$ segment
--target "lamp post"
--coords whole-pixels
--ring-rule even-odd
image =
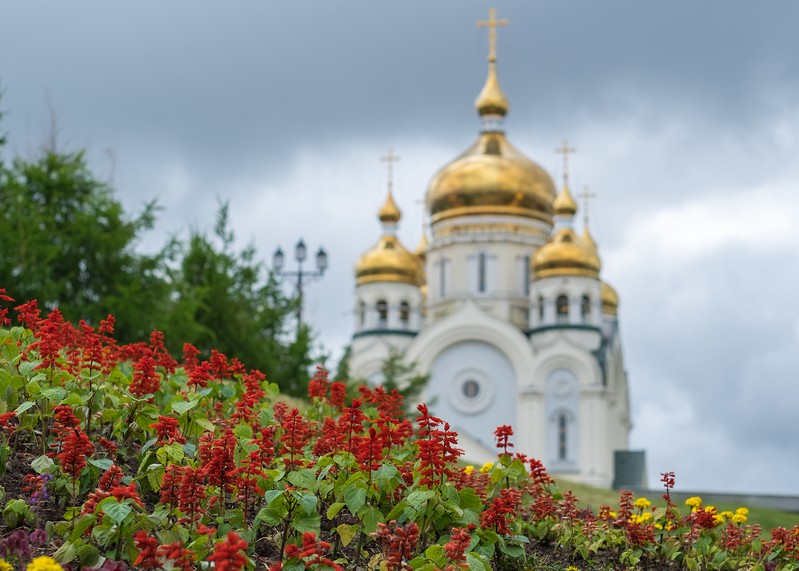
[[[321,246],[315,256],[316,266],[316,271],[303,270],[302,266],[307,257],[307,250],[304,242],[301,238],[295,246],[294,256],[297,263],[297,270],[289,271],[283,271],[285,259],[284,253],[280,247],[276,249],[273,255],[273,270],[278,277],[283,278],[296,278],[296,286],[298,301],[296,312],[298,331],[301,324],[302,315],[303,293],[303,286],[305,282],[309,282],[322,277],[328,265],[328,261],[327,254]]]

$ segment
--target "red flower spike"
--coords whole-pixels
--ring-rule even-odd
[[[139,550],[139,554],[133,565],[144,569],[151,569],[160,568],[162,564],[158,556],[159,543],[157,538],[151,537],[143,530],[138,530],[134,536],[136,548]]]
[[[238,536],[235,532],[231,531],[227,535],[225,540],[216,544],[214,548],[214,552],[208,556],[208,561],[214,562],[214,571],[241,571],[247,562],[247,556],[240,552],[247,549],[247,543]]]
[[[514,446],[509,441],[510,437],[513,436],[513,430],[511,426],[507,425],[502,425],[497,427],[494,433],[497,442],[496,446],[503,451],[503,454],[509,454],[508,449]]]

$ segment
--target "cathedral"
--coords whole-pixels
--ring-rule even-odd
[[[506,137],[503,124],[510,105],[499,84],[496,67],[495,27],[505,21],[495,19],[493,9],[484,25],[490,29],[487,80],[475,103],[483,126],[472,146],[433,175],[424,198],[430,221],[416,250],[408,250],[396,237],[401,215],[393,196],[389,177],[388,193],[378,215],[383,231],[376,244],[358,259],[355,268],[355,329],[351,346],[350,375],[379,382],[382,363],[395,351],[430,379],[421,398],[459,433],[466,460],[477,463],[496,459],[494,431],[498,425],[512,425],[514,450],[542,460],[551,473],[598,486],[610,488],[616,468],[614,458],[628,449],[628,436],[631,428],[627,381],[619,330],[617,293],[601,276],[601,260],[585,216],[579,230],[575,224],[578,207],[569,188],[567,167],[568,145],[563,145],[564,171],[559,191],[548,173],[515,148]]]

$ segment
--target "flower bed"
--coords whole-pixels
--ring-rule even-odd
[[[42,318],[34,302],[15,307],[20,326],[11,326],[8,307],[0,309],[0,478],[4,493],[0,545],[0,571],[14,568],[47,571],[58,569],[212,569],[228,571],[250,568],[291,571],[334,569],[437,570],[484,569],[799,569],[799,527],[773,529],[766,539],[757,525],[747,524],[747,510],[720,513],[697,498],[681,510],[669,498],[675,475],[663,474],[665,495],[659,506],[623,491],[617,508],[581,509],[572,492],[561,493],[538,460],[513,453],[512,427],[497,427],[498,460],[479,468],[461,465],[457,434],[422,403],[411,420],[403,413],[400,395],[364,386],[353,388],[331,381],[321,368],[308,385],[309,403],[302,412],[283,403],[274,382],[215,351],[205,360],[188,344],[180,363],[166,352],[161,334],[154,332],[148,342],[118,347],[113,338],[113,317],[94,328],[84,323],[75,328],[54,311]],[[0,289],[0,300],[12,302]]]

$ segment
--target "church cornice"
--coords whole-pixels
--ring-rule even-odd
[[[419,332],[400,329],[373,329],[369,330],[364,330],[353,334],[353,338],[357,338],[373,336],[378,336],[397,335],[409,337],[415,337]]]

